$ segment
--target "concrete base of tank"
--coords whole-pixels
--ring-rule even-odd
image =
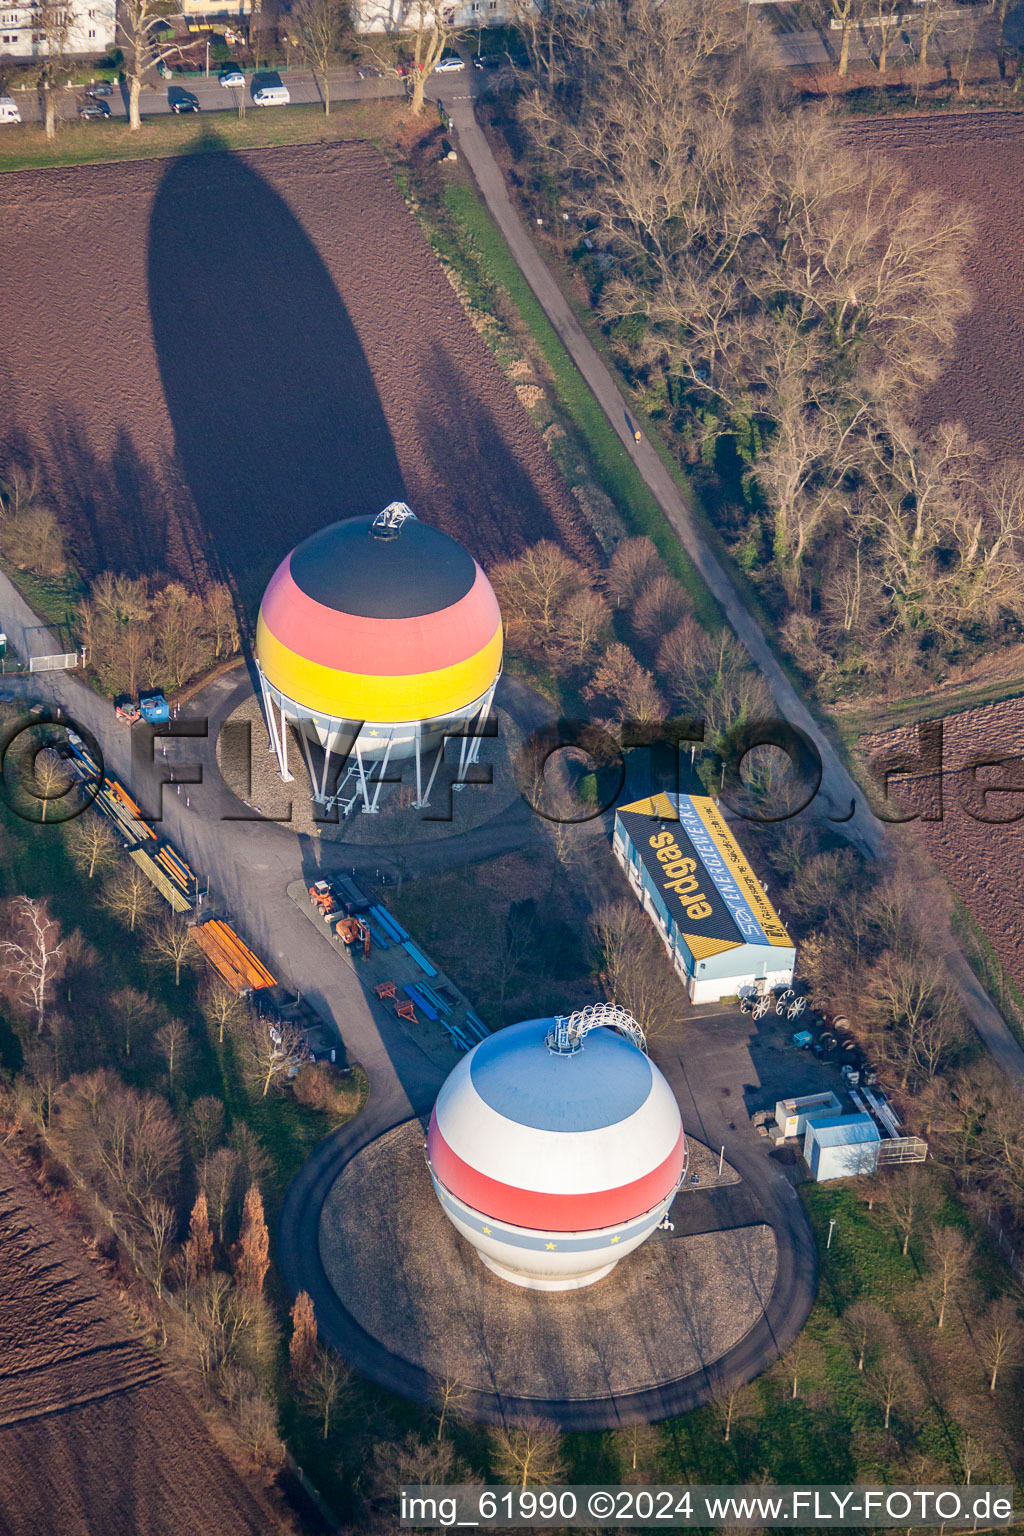
[[[545,1292],[564,1292],[584,1289],[607,1277],[615,1266],[616,1261],[581,1275],[562,1277],[544,1277],[526,1274],[508,1267],[482,1253],[478,1253],[479,1260],[497,1276],[524,1289]]]
[[[363,1372],[408,1395],[428,1397],[432,1380],[458,1379],[471,1416],[487,1420],[533,1412],[566,1424],[603,1426],[639,1416],[656,1418],[671,1410],[656,1405],[684,1377],[713,1382],[715,1364],[761,1322],[776,1281],[778,1254],[772,1227],[756,1223],[693,1233],[657,1232],[599,1282],[581,1289],[551,1293],[513,1286],[486,1267],[441,1211],[424,1162],[422,1125],[411,1120],[365,1146],[341,1169],[322,1206],[319,1241],[323,1269],[360,1342],[352,1358]],[[691,1167],[701,1167],[703,1189],[717,1184],[717,1155],[691,1141]],[[638,1413],[623,1406],[646,1392],[653,1406]],[[720,1182],[737,1182],[727,1164]]]

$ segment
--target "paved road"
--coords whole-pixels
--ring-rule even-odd
[[[631,434],[629,406],[611,373],[584,330],[510,200],[505,180],[477,119],[471,95],[446,82],[439,93],[451,117],[457,141],[484,198],[522,272],[575,363],[660,506],[698,572],[717,601],[725,617],[765,677],[781,716],[813,739],[823,766],[817,806],[838,831],[870,858],[886,852],[886,834],[834,747],[793,687],[756,619],[712,548],[692,511],[656,450],[645,437],[638,445]],[[961,990],[969,1018],[988,1049],[1006,1073],[1024,1081],[1024,1052],[954,942],[949,940],[950,966]]]
[[[201,113],[224,112],[237,113],[241,107],[253,113],[269,112],[276,109],[255,107],[250,99],[248,80],[244,90],[222,87],[214,71],[209,79],[184,77],[143,90],[140,105],[143,117],[170,114],[171,100],[187,91],[198,98]],[[405,95],[405,84],[397,78],[359,79],[354,69],[346,68],[330,75],[332,102],[346,100],[375,100]],[[323,99],[310,71],[294,70],[281,74],[294,104],[320,103]],[[37,92],[19,90],[14,94],[24,122],[41,121],[42,116]],[[63,118],[74,117],[86,100],[84,87],[60,92],[58,111]],[[127,119],[127,87],[115,86],[114,94],[105,99],[113,118]],[[95,121],[95,131],[103,132],[103,122]]]

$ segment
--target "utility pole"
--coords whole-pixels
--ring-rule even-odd
[[[830,1217],[828,1235],[826,1245],[826,1249],[830,1248],[834,1228],[836,1224],[836,1219]]]

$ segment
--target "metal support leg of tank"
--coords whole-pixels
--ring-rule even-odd
[[[376,809],[371,804],[369,794],[367,776],[361,752],[357,743],[354,748],[355,752],[360,781],[360,785],[363,802],[363,813],[374,814]]]
[[[287,737],[283,706],[281,708],[281,723],[279,728],[275,713],[275,702],[267,687],[265,680],[261,678],[261,686],[263,695],[265,716],[271,741],[271,749],[277,758],[281,780],[291,782],[293,778],[288,769],[287,756]]]
[[[422,728],[418,723],[415,727],[415,760],[416,782],[416,793],[415,808],[423,808],[424,803],[422,791]]]
[[[445,739],[443,735],[435,753],[434,763],[422,799],[422,803],[424,807],[428,806],[431,792],[440,766],[444,756]]]
[[[394,741],[394,733],[389,736],[385,751],[376,774],[377,781],[374,790],[372,802],[372,814],[378,813],[381,791]]]
[[[314,763],[312,758],[310,745],[305,728],[300,728],[299,732],[310,780],[312,796],[315,803],[321,804],[321,797],[318,791],[317,775]]]
[[[465,771],[478,762],[483,729],[488,719],[497,684],[493,684],[471,721],[466,722],[465,731],[460,749],[460,757],[458,771],[453,788],[460,789],[465,786]]]

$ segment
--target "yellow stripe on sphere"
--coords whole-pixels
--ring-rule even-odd
[[[502,654],[501,627],[479,652],[460,663],[434,671],[393,677],[351,673],[307,660],[283,645],[271,632],[260,615],[255,647],[261,668],[268,681],[283,694],[312,711],[337,718],[384,723],[402,723],[455,713],[478,699],[492,684],[500,669]]]

